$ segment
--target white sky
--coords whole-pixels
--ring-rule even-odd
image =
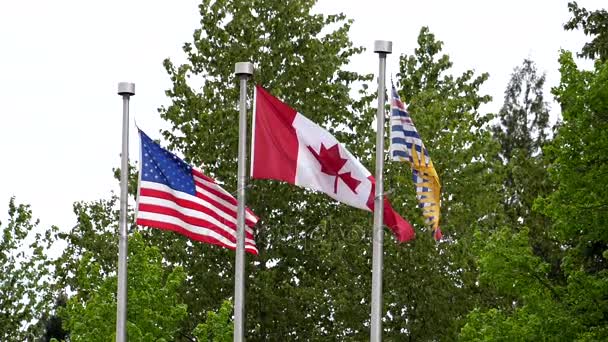
[[[154,138],[160,138],[159,129],[168,125],[159,118],[157,108],[168,102],[163,92],[171,85],[161,63],[166,56],[178,61],[184,60],[181,48],[199,25],[198,0],[112,0],[100,1],[64,0],[2,0],[0,7],[0,220],[5,221],[8,199],[15,194],[18,201],[32,204],[35,216],[41,218],[43,226],[55,224],[66,230],[73,225],[72,202],[106,198],[111,190],[118,192],[118,183],[113,179],[112,168],[120,165],[122,107],[120,97],[116,94],[117,82],[124,81],[136,82],[136,95],[131,102],[131,113],[137,118],[138,124]],[[444,50],[453,59],[455,73],[470,69],[491,74],[483,90],[495,98],[487,110],[496,111],[502,103],[502,95],[513,68],[525,58],[532,58],[547,75],[547,90],[559,81],[557,57],[559,48],[578,51],[586,39],[581,33],[563,32],[562,25],[569,17],[565,0],[490,1],[484,0],[443,1],[433,0],[420,1],[386,0],[363,1],[347,0],[320,0],[316,8],[320,13],[343,12],[355,21],[351,31],[353,42],[371,49],[351,63],[350,68],[362,72],[377,73],[377,57],[371,50],[375,39],[393,40],[393,55],[389,56],[387,74],[396,73],[398,54],[413,52],[420,27],[426,25],[445,43]],[[599,9],[605,2],[598,0],[582,1],[578,4],[589,9]],[[133,124],[131,124],[131,156],[137,156],[138,145]]]

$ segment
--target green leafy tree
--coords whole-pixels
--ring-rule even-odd
[[[67,295],[64,293],[60,293],[57,297],[55,301],[55,306],[50,316],[44,317],[41,321],[44,327],[44,334],[42,338],[42,342],[49,342],[53,339],[59,341],[66,340],[70,333],[63,328],[63,322],[59,315],[59,311],[66,306],[67,302]]]
[[[532,60],[525,59],[520,67],[515,68],[505,92],[504,104],[499,113],[500,124],[493,127],[493,131],[501,143],[501,156],[507,164],[517,158],[521,158],[518,153],[522,152],[525,159],[539,154],[542,147],[547,139],[549,109],[543,94],[543,89],[545,82],[545,74],[539,75],[536,66]]]
[[[119,212],[118,207],[118,198],[114,194],[109,198],[90,202],[78,202],[74,204],[73,209],[76,219],[76,225],[68,232],[58,233],[59,238],[65,242],[66,246],[61,256],[56,262],[56,275],[59,281],[59,291],[79,291],[79,285],[76,272],[85,253],[92,253],[103,275],[107,276],[116,271],[117,265],[118,236],[117,238]]]
[[[233,72],[235,62],[251,60],[255,67],[254,80],[335,134],[356,155],[368,163],[372,159],[363,153],[373,140],[371,125],[374,116],[364,111],[372,98],[351,99],[351,86],[369,81],[371,77],[344,70],[351,57],[363,50],[352,46],[347,34],[351,24],[342,14],[325,16],[310,13],[315,1],[303,0],[284,2],[268,0],[202,1],[200,8],[201,28],[195,31],[193,41],[183,46],[188,62],[178,66],[168,60],[164,63],[174,85],[166,92],[173,104],[161,110],[161,116],[173,124],[173,131],[163,132],[171,146],[183,154],[188,161],[201,166],[205,172],[226,183],[226,189],[233,190],[236,182],[237,116],[238,90]],[[247,265],[247,318],[248,338],[254,340],[274,340],[291,339],[314,340],[330,338],[366,337],[369,317],[369,276],[369,260],[371,215],[333,202],[326,196],[272,181],[254,181],[248,188],[248,204],[262,220],[258,225],[256,240],[261,253]],[[183,265],[189,275],[185,300],[189,305],[191,322],[203,321],[205,312],[219,306],[222,299],[233,294],[233,252],[202,244],[185,244],[181,238],[174,240],[165,236],[158,242],[167,253],[172,249],[171,261]],[[180,244],[183,248],[175,249],[173,244]]]
[[[554,239],[549,236],[546,228],[550,223],[548,217],[532,210],[534,200],[539,196],[546,196],[552,188],[547,172],[547,161],[541,150],[549,140],[549,107],[544,96],[545,75],[538,73],[536,65],[531,60],[525,59],[521,65],[515,69],[505,91],[504,103],[498,115],[500,122],[493,127],[493,133],[501,145],[501,157],[504,164],[503,197],[503,204],[508,226],[512,227],[514,231],[523,227],[530,229],[534,253],[552,265],[552,274],[556,277],[562,277],[559,264],[559,246]]]
[[[54,240],[53,235],[57,228],[53,227],[40,234],[39,221],[34,219],[29,205],[17,204],[14,198],[10,198],[8,209],[8,223],[4,226],[0,221],[0,231],[2,235],[0,241],[0,341],[33,341],[43,334],[43,326],[37,322],[46,316],[52,303],[52,293],[49,289],[52,281],[51,275],[52,269],[51,261],[46,254],[47,250],[52,246]]]
[[[585,43],[584,47],[578,56],[593,59],[597,59],[605,63],[608,59],[608,12],[604,9],[592,11],[579,7],[576,1],[568,3],[568,8],[573,17],[563,27],[568,30],[582,29],[585,35],[594,37],[590,42]]]
[[[549,164],[549,175],[556,188],[549,194],[536,200],[534,208],[552,220],[547,227],[547,236],[557,241],[560,250],[552,254],[558,260],[562,277],[553,277],[550,265],[536,255],[530,230],[525,229],[515,234],[508,228],[490,237],[481,237],[480,256],[481,282],[496,289],[498,295],[506,299],[504,303],[489,310],[479,308],[468,315],[466,324],[461,332],[461,339],[475,341],[516,340],[526,341],[555,340],[598,341],[608,339],[608,296],[608,236],[606,232],[608,193],[599,185],[608,182],[608,116],[608,64],[598,55],[594,70],[579,70],[571,52],[562,52],[560,58],[561,83],[552,90],[562,110],[563,121],[556,133],[554,140],[543,149]],[[596,34],[606,35],[608,26]]]
[[[418,37],[418,45],[413,54],[400,56],[400,71],[397,77],[399,93],[409,106],[409,111],[437,169],[442,187],[442,214],[440,224],[445,235],[444,241],[438,244],[434,243],[429,234],[419,234],[417,240],[406,249],[385,244],[387,263],[400,265],[385,269],[386,291],[385,299],[388,312],[385,337],[397,340],[421,341],[454,339],[463,323],[461,319],[475,304],[481,301],[476,283],[477,273],[470,247],[473,233],[477,230],[493,230],[502,219],[498,190],[501,177],[501,166],[497,159],[499,147],[487,126],[492,116],[479,113],[479,107],[490,100],[489,96],[480,94],[479,88],[487,78],[487,74],[476,75],[471,69],[458,76],[453,76],[451,71],[452,63],[447,55],[442,54],[442,43],[424,26]],[[421,215],[417,208],[408,164],[390,163],[387,167],[387,187],[407,193],[394,199],[402,200],[417,221]]]
[[[608,314],[608,236],[606,228],[608,217],[608,192],[599,185],[608,182],[608,106],[608,63],[598,60],[593,71],[580,71],[570,53],[564,52],[560,57],[562,80],[559,86],[554,89],[554,93],[561,106],[564,123],[559,130],[554,143],[549,147],[547,152],[552,162],[550,168],[551,177],[557,184],[557,189],[544,200],[539,202],[539,208],[555,221],[554,227],[556,236],[565,252],[562,265],[568,280],[568,290],[573,292],[568,302],[579,314],[584,326],[588,329],[588,339],[608,339],[608,323],[605,318]]]
[[[118,234],[117,236],[119,217],[118,198],[113,192],[109,198],[88,202],[82,201],[74,203],[73,212],[76,217],[76,224],[67,232],[63,232],[56,234],[66,245],[62,254],[55,262],[55,276],[58,280],[56,292],[61,293],[79,290],[76,272],[83,256],[87,252],[92,254],[97,262],[104,277],[115,273],[117,268]],[[131,196],[135,196],[138,180],[138,175],[135,167],[129,166],[129,186],[128,191]],[[128,208],[128,222],[132,223],[128,228],[129,235],[136,230],[132,208]],[[118,182],[120,178],[120,169],[114,169],[114,177]]]
[[[500,124],[493,126],[493,133],[501,144],[501,158],[505,164],[504,195],[504,210],[507,214],[510,225],[515,226],[522,224],[527,226],[534,217],[531,212],[533,202],[537,196],[547,193],[548,189],[546,170],[546,166],[542,157],[541,150],[547,140],[549,109],[544,97],[543,90],[546,75],[538,75],[537,68],[531,60],[526,59],[520,67],[515,68],[505,92],[504,104],[499,113]],[[540,222],[543,227],[545,222]]]
[[[162,255],[156,247],[147,246],[141,234],[135,232],[129,239],[128,305],[127,324],[129,341],[172,341],[179,335],[182,321],[187,315],[186,305],[180,302],[179,289],[186,275],[179,266],[169,272],[164,268]],[[91,252],[85,252],[81,259],[76,274],[78,292],[68,300],[66,307],[60,311],[66,328],[70,331],[70,341],[110,341],[114,339],[116,319],[116,298],[117,282],[115,276],[107,276]]]
[[[161,110],[161,115],[173,124],[173,132],[163,132],[168,141],[189,160],[228,185],[235,183],[237,130],[235,125],[238,94],[232,69],[235,62],[251,59],[256,67],[254,79],[313,120],[324,125],[367,165],[373,165],[374,132],[371,128],[374,116],[366,77],[341,70],[350,57],[362,49],[353,48],[347,36],[349,25],[342,16],[309,15],[313,1],[276,2],[258,1],[252,7],[248,1],[205,1],[201,6],[202,28],[194,33],[194,42],[185,45],[188,62],[179,66],[164,62],[174,84],[167,93],[174,104]],[[368,337],[370,284],[369,277],[371,216],[331,202],[323,195],[268,181],[255,181],[248,189],[248,203],[262,219],[256,235],[261,254],[248,268],[247,314],[250,339],[258,340],[297,337],[303,339],[359,339]],[[416,89],[417,103],[425,103],[423,112],[432,112],[436,121],[429,120],[431,146],[437,133],[456,128],[455,132],[438,141],[437,148],[450,147],[439,159],[445,158],[446,200],[456,203],[443,222],[454,238],[479,226],[491,225],[498,218],[496,189],[484,185],[494,177],[490,152],[498,153],[489,131],[481,128],[490,120],[477,112],[480,105],[490,99],[477,93],[486,76],[474,78],[472,70],[457,79],[443,74],[451,65],[445,56],[438,63],[432,59],[440,48],[427,31],[422,31],[419,55],[424,64],[404,66],[403,85],[410,80],[410,74],[428,83]],[[467,271],[465,277],[453,277],[461,267],[440,257],[453,247],[437,249],[428,235],[416,244],[416,253],[387,239],[385,277],[390,284],[385,293],[388,338],[401,338],[409,333],[411,339],[432,339],[449,331],[454,336],[458,330],[457,317],[464,314],[466,307],[449,305],[456,295],[464,303],[471,298],[457,288],[464,278],[472,287],[473,278]],[[183,248],[173,261],[189,263],[184,269],[193,270],[190,287],[193,296],[185,299],[194,317],[218,305],[221,297],[232,292],[232,254],[203,245]],[[416,207],[410,176],[402,169],[386,170],[391,187],[410,191],[392,197],[394,204],[403,210]],[[211,284],[203,294],[193,287],[204,278]],[[358,99],[350,99],[349,92],[354,85],[362,85]],[[416,278],[427,285],[414,288],[410,286]],[[457,97],[451,101],[437,102],[447,94]],[[418,211],[411,210],[411,218],[420,223]],[[435,306],[422,304],[433,297]],[[450,120],[442,120],[446,113],[454,113]],[[338,30],[321,31],[330,24]],[[202,84],[200,91],[193,88],[193,83]],[[458,307],[457,312],[449,312],[448,307]],[[480,192],[471,200],[471,191]],[[438,277],[423,277],[424,272]]]
[[[372,128],[375,113],[369,88],[371,77],[344,70],[350,58],[363,50],[352,46],[347,34],[351,24],[343,15],[310,14],[314,1],[279,2],[267,0],[218,0],[201,3],[201,28],[194,33],[193,41],[184,46],[187,62],[178,66],[167,60],[164,64],[174,85],[166,92],[173,104],[160,110],[161,116],[173,124],[173,129],[163,133],[173,149],[233,190],[236,179],[237,109],[238,92],[232,69],[237,61],[252,60],[256,68],[254,79],[314,121],[326,127],[371,169],[373,164],[375,133]],[[444,213],[442,225],[447,234],[446,243],[437,245],[427,233],[411,244],[398,245],[390,238],[385,239],[385,339],[429,340],[453,338],[462,324],[461,319],[476,300],[476,269],[468,253],[472,231],[479,229],[491,230],[501,218],[497,176],[500,166],[495,157],[499,149],[486,126],[490,118],[479,115],[479,106],[490,99],[477,93],[486,76],[475,77],[471,70],[456,78],[449,75],[451,64],[447,56],[436,58],[442,47],[427,30],[423,28],[415,56],[402,58],[400,81],[403,94],[413,96],[411,108],[423,115],[419,127],[437,165],[444,188]],[[371,239],[372,215],[334,202],[324,195],[272,181],[253,181],[248,188],[248,204],[262,219],[257,228],[258,257],[248,257],[247,326],[249,340],[361,340],[369,337]],[[181,333],[193,331],[197,323],[207,320],[206,313],[220,306],[223,299],[232,296],[234,252],[213,246],[192,242],[179,235],[152,229],[141,231],[148,243],[159,248],[168,268],[183,267],[187,277],[179,293],[188,308],[188,319],[183,321]],[[104,277],[114,270],[115,254],[110,256],[106,250],[116,250],[114,237],[108,234],[115,230],[115,203],[100,202],[81,206],[77,230],[87,234],[70,234],[65,278],[84,296],[95,293],[79,282],[74,269],[84,255],[94,259]],[[407,165],[387,164],[387,189],[392,189],[391,202],[424,232]],[[361,89],[356,98],[350,97],[355,86]]]
[[[412,55],[404,55],[400,57],[400,71],[397,76],[400,93],[409,105],[409,111],[438,171],[442,187],[442,217],[441,224],[447,233],[456,239],[460,235],[472,232],[474,227],[493,226],[501,220],[496,193],[496,180],[500,178],[501,165],[495,161],[499,150],[497,142],[492,138],[488,125],[493,116],[480,113],[478,108],[492,99],[487,95],[480,94],[479,88],[488,77],[486,73],[476,76],[473,70],[468,70],[458,77],[453,76],[450,72],[452,65],[448,55],[441,54],[443,43],[435,38],[428,28],[423,27],[418,37],[418,46]],[[403,174],[409,167],[405,164],[388,164],[398,165],[399,169],[395,174]],[[401,188],[414,188],[408,178]],[[393,174],[389,168],[389,176]]]
[[[198,342],[229,342],[233,340],[233,328],[232,313],[233,309],[232,302],[226,299],[222,304],[217,313],[213,311],[207,312],[207,317],[205,322],[199,324],[195,329],[193,333]]]
[[[575,341],[581,329],[580,321],[571,314],[563,301],[564,289],[553,282],[549,277],[550,266],[532,252],[528,229],[522,229],[515,233],[509,228],[504,228],[489,237],[479,233],[476,248],[481,250],[478,262],[481,270],[480,283],[496,289],[497,295],[503,299],[503,303],[490,309],[477,308],[468,315],[466,325],[461,329],[460,340],[467,341],[556,341],[560,340]]]
[[[565,52],[560,56],[562,79],[561,84],[553,90],[562,108],[564,122],[554,142],[547,150],[552,161],[550,169],[551,176],[558,184],[556,191],[539,203],[544,213],[556,219],[555,227],[557,235],[563,243],[567,244],[568,250],[578,256],[576,260],[568,259],[569,267],[582,262],[583,270],[593,273],[601,272],[608,267],[605,254],[608,247],[608,235],[604,228],[608,218],[608,194],[603,187],[597,186],[608,180],[608,160],[606,152],[608,151],[608,117],[606,110],[608,103],[608,87],[605,82],[608,78],[608,63],[597,63],[594,71],[578,70],[574,60],[569,52]]]

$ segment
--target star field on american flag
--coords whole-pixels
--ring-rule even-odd
[[[145,134],[141,131],[142,151],[143,157],[142,174],[141,179],[147,181],[162,183],[176,190],[188,193],[192,195],[196,194],[195,184],[192,175],[192,167],[170,152],[162,148]]]
[[[138,192],[137,224],[145,226],[174,231],[195,240],[221,246],[231,249],[236,249],[237,200],[228,192],[221,187],[211,178],[194,168],[172,153],[166,150],[147,136],[144,132],[140,131],[141,146],[140,177]],[[253,228],[258,219],[250,210],[246,209],[245,226],[245,251],[256,255],[258,251],[255,244]]]

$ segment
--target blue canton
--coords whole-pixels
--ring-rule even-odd
[[[196,195],[195,183],[192,174],[192,167],[172,153],[166,150],[147,136],[142,130],[139,131],[141,142],[141,151],[142,155],[141,180],[163,184],[177,191],[185,192],[192,195]]]

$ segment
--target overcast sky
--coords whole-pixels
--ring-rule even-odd
[[[118,81],[136,82],[136,95],[131,102],[131,113],[137,118],[138,124],[154,138],[160,138],[159,129],[168,125],[159,118],[156,108],[168,103],[163,91],[171,85],[162,65],[163,58],[169,57],[179,62],[183,60],[182,47],[198,26],[198,0],[112,0],[98,1],[68,0],[2,0],[0,4],[0,192],[0,219],[5,223],[8,199],[15,195],[18,201],[32,204],[35,216],[40,218],[44,226],[55,224],[66,230],[75,223],[72,207],[74,201],[107,198],[111,190],[118,192],[118,183],[113,179],[112,168],[120,164],[122,106],[116,90]],[[578,51],[586,39],[581,33],[563,32],[562,25],[568,18],[567,1],[557,0],[475,1],[427,0],[423,1],[383,0],[366,1],[346,0],[320,0],[315,10],[324,13],[343,12],[355,21],[351,31],[352,41],[371,49],[363,55],[354,59],[348,68],[367,73],[377,73],[377,57],[371,50],[375,39],[393,40],[393,55],[389,55],[387,73],[397,73],[398,54],[413,52],[420,27],[426,24],[445,45],[445,51],[452,58],[455,73],[470,69],[491,74],[483,90],[495,99],[485,110],[496,111],[502,103],[502,95],[512,69],[525,58],[532,58],[547,75],[547,90],[559,81],[557,57],[560,48]],[[580,0],[579,4],[590,9],[601,8],[603,0]],[[137,157],[138,147],[134,127],[131,123],[131,156]]]

